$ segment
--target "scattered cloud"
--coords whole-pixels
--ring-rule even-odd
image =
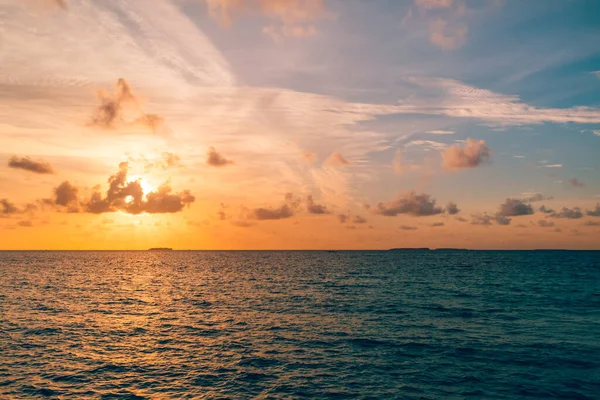
[[[359,215],[355,215],[352,219],[352,223],[357,224],[363,224],[368,223],[368,220]]]
[[[557,218],[574,219],[578,219],[583,217],[583,214],[580,208],[578,207],[571,208],[563,207],[559,212],[555,212],[551,214],[551,216]]]
[[[425,132],[425,133],[435,135],[448,135],[455,134],[456,132],[452,130],[430,130]]]
[[[426,9],[444,8],[448,8],[452,6],[453,2],[453,0],[414,0],[414,4],[419,7]]]
[[[543,166],[546,168],[562,168],[563,166],[563,164],[547,164]]]
[[[600,217],[600,203],[597,203],[595,207],[595,209],[589,210],[586,212],[588,216]]]
[[[147,114],[142,110],[139,99],[134,95],[128,82],[121,77],[116,84],[116,89],[114,93],[109,93],[101,90],[97,94],[101,103],[96,109],[91,119],[90,125],[107,130],[112,130],[120,128],[142,126],[150,129],[154,132],[163,125],[164,120],[160,115],[154,114]]]
[[[418,228],[414,226],[413,226],[402,225],[398,228],[402,230],[413,231],[418,229]]]
[[[546,228],[547,227],[554,227],[555,225],[555,223],[551,221],[543,220],[539,220],[537,224],[538,224],[538,226]]]
[[[330,212],[329,211],[326,206],[315,203],[313,199],[312,195],[308,195],[306,199],[306,203],[307,211],[311,214],[327,214]]]
[[[137,214],[146,213],[150,214],[173,213],[179,212],[194,202],[195,198],[188,189],[180,193],[173,193],[170,185],[166,183],[162,185],[155,191],[144,193],[144,190],[139,180],[127,181],[129,166],[127,162],[119,163],[119,171],[108,179],[109,187],[104,197],[97,186],[89,200],[82,204],[84,211],[89,213],[98,214],[120,211],[130,214]],[[75,200],[76,196],[69,201],[71,202]]]
[[[253,210],[253,216],[258,220],[276,220],[288,218],[294,216],[294,210],[289,204],[285,204],[277,208],[257,208]]]
[[[19,212],[18,208],[12,203],[6,199],[0,199],[0,214],[2,215],[6,215],[15,214]]]
[[[391,201],[378,203],[374,210],[377,214],[385,216],[396,216],[400,214],[407,214],[415,216],[425,216],[441,214],[444,210],[440,207],[436,206],[436,200],[426,193],[418,194],[413,191],[406,194],[400,195],[395,199]]]
[[[491,155],[491,151],[485,144],[483,140],[479,141],[468,138],[463,148],[458,145],[449,147],[443,154],[443,164],[446,169],[454,169],[475,168],[484,162],[488,161]]]
[[[340,214],[339,213],[338,218],[341,224],[342,223],[346,223],[348,219],[348,216],[344,214]]]
[[[542,205],[541,207],[540,205],[539,211],[543,213],[550,214],[555,213],[555,210],[548,208],[544,205]]]
[[[36,161],[31,159],[28,157],[22,157],[12,156],[9,161],[8,166],[15,169],[20,169],[39,174],[51,174],[54,172],[52,166],[48,163],[41,160]]]
[[[218,153],[214,147],[210,147],[208,152],[207,155],[206,163],[211,166],[216,167],[222,167],[233,164],[233,161],[229,160],[225,158],[219,153]]]
[[[494,218],[499,225],[508,225],[511,223],[512,219],[502,215],[498,214],[496,214]]]
[[[353,164],[347,160],[342,154],[338,152],[334,152],[328,157],[324,163],[324,165],[329,167],[333,167],[348,166]]]
[[[455,215],[459,213],[460,211],[456,203],[452,202],[449,202],[446,207],[446,212],[451,215]]]
[[[593,130],[592,132],[595,134],[593,135],[600,136],[600,130]]]
[[[532,193],[526,192],[521,194],[526,197],[525,198],[521,200],[528,202],[536,202],[546,200],[551,200],[554,198],[551,196],[544,196],[543,194],[539,193]]]
[[[63,181],[59,186],[54,189],[54,203],[57,205],[66,207],[76,205],[78,200],[78,188],[72,184],[68,181]]]
[[[587,221],[582,224],[585,226],[600,226],[600,222],[596,221]]]
[[[516,216],[530,215],[534,214],[534,210],[532,206],[520,199],[515,199],[507,198],[504,203],[500,205],[499,210],[496,215],[507,217]]]
[[[521,155],[515,155],[512,157],[519,159],[524,159],[525,157]]]
[[[486,226],[492,225],[491,221],[492,219],[489,215],[485,214],[474,214],[470,217],[472,217],[471,224],[475,225],[479,225]]]
[[[231,25],[235,15],[245,12],[257,12],[274,22],[263,27],[263,33],[267,34],[278,42],[285,37],[302,37],[315,35],[317,31],[315,24],[319,19],[326,18],[330,16],[325,7],[324,0],[289,0],[285,1],[279,0],[204,0],[211,16],[223,26],[227,27]]]
[[[430,37],[429,35],[430,43],[445,50],[453,50],[461,47],[465,44],[468,31],[467,25],[463,24],[450,24],[445,20],[441,18],[438,18],[430,23],[429,29]]]
[[[571,178],[567,181],[571,186],[576,187],[584,187],[585,185],[582,181],[577,178]]]
[[[18,226],[23,227],[33,227],[33,222],[29,220],[18,221]]]
[[[431,223],[430,227],[441,227],[445,226],[445,223],[443,222],[436,222],[432,224]]]

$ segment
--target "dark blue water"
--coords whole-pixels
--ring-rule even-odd
[[[600,252],[0,252],[0,398],[151,398],[244,399],[248,398],[481,399],[600,399]]]

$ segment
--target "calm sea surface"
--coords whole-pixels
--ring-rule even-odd
[[[600,399],[600,252],[435,252],[0,252],[0,398],[127,399],[207,398],[212,399],[282,398],[459,399]]]

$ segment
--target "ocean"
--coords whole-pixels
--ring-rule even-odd
[[[300,399],[600,399],[600,252],[554,251],[292,251],[204,252],[200,251],[46,252],[0,252],[0,399],[54,398],[59,399]]]

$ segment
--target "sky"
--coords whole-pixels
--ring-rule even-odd
[[[404,247],[495,249],[600,249],[600,24],[600,1],[585,0],[152,0],[0,0],[0,249],[144,249],[158,246],[179,249],[381,249]]]

